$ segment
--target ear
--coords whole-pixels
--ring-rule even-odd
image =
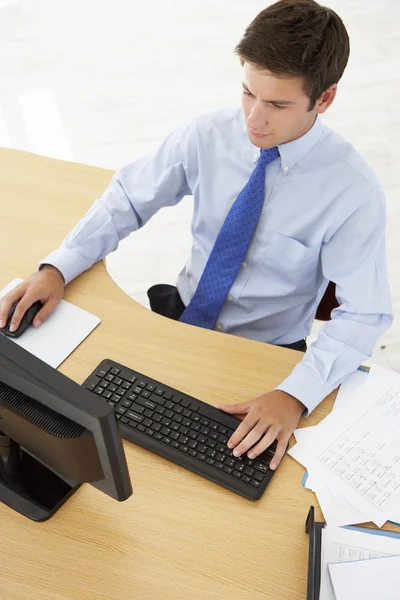
[[[314,109],[318,114],[324,113],[329,107],[332,103],[336,95],[337,89],[337,84],[333,84],[333,85],[323,92],[323,93],[316,103]]]

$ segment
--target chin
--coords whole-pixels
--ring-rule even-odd
[[[274,136],[270,134],[264,137],[256,137],[250,132],[248,132],[249,138],[253,145],[261,149],[267,149],[271,148],[275,145],[274,142]]]

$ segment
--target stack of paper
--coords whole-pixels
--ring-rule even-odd
[[[316,493],[327,524],[344,525],[373,521],[379,528],[388,520],[400,523],[400,375],[374,365],[364,383],[356,388],[336,405],[334,410],[318,426],[305,428],[295,432],[297,443],[288,453],[307,468],[308,473],[307,486]]]
[[[354,600],[358,599],[367,600],[397,600],[400,596],[400,534],[386,531],[366,529],[333,527],[329,525],[322,530],[321,559],[321,578],[319,600]]]

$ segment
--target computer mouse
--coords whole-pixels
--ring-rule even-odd
[[[6,324],[4,328],[0,328],[0,332],[9,337],[13,338],[17,338],[21,336],[31,325],[35,317],[38,312],[42,307],[42,303],[40,301],[36,301],[27,310],[23,316],[19,325],[17,329],[13,332],[9,331],[9,328],[13,314],[18,303],[13,304],[10,310],[8,318]]]

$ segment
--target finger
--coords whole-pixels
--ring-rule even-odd
[[[250,408],[251,406],[252,401],[248,401],[248,402],[233,404],[231,405],[221,404],[217,407],[220,409],[231,414],[246,414]]]
[[[35,318],[33,323],[34,327],[39,327],[41,323],[45,322],[55,309],[59,301],[57,297],[51,297],[48,301],[44,303],[42,307],[38,312]]]
[[[18,327],[20,323],[23,316],[27,310],[33,303],[36,299],[32,300],[32,296],[27,292],[20,300],[17,305],[11,320],[10,328],[9,328],[11,332],[15,331]]]
[[[247,452],[247,450],[256,444],[264,434],[269,424],[263,424],[259,421],[242,441],[235,449],[233,452],[234,456],[238,457]]]
[[[254,459],[267,449],[276,439],[279,432],[276,428],[270,427],[257,445],[249,451],[248,456],[250,459]]]
[[[18,302],[25,293],[25,289],[19,286],[13,290],[3,297],[1,301],[0,308],[0,327],[5,327],[7,322],[11,307],[14,303]]]
[[[291,434],[285,434],[285,435],[279,438],[276,450],[273,458],[271,461],[270,466],[271,470],[275,470],[278,466],[282,459],[286,451],[287,445]]]
[[[228,448],[233,448],[237,446],[242,440],[253,428],[257,423],[259,419],[257,415],[248,414],[245,419],[241,422],[227,443]]]

